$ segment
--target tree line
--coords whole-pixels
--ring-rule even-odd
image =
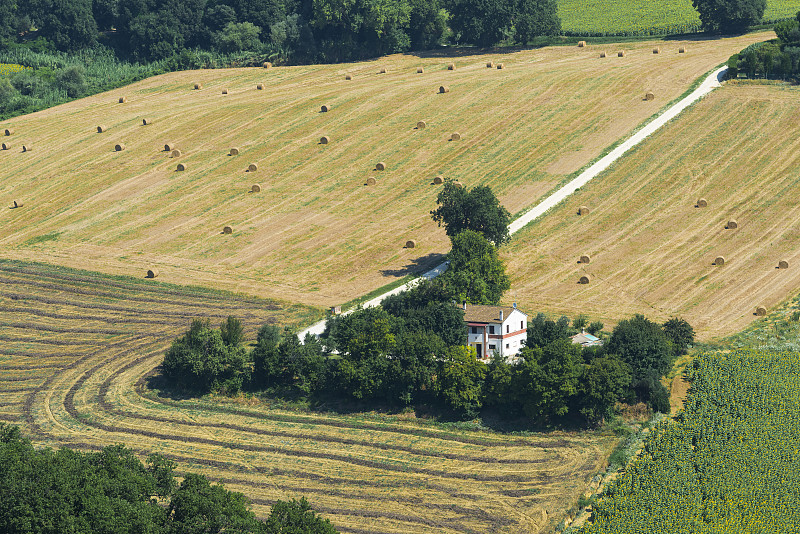
[[[337,532],[330,522],[314,513],[306,499],[275,502],[268,518],[261,520],[256,519],[244,494],[227,490],[220,484],[211,484],[205,476],[187,472],[179,484],[174,475],[175,463],[157,454],[150,455],[144,463],[123,445],[108,446],[97,452],[84,453],[66,448],[55,450],[48,448],[35,449],[29,440],[22,437],[18,427],[0,423],[0,532],[8,534],[75,534],[79,533],[112,534],[190,534],[227,532],[245,534],[333,534]]]
[[[743,75],[752,79],[758,78],[790,80],[798,81],[800,77],[800,11],[795,18],[778,22],[774,28],[777,39],[750,45],[739,53],[732,56],[728,61],[728,77],[733,78]]]

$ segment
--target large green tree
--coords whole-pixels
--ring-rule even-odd
[[[692,0],[693,5],[698,12],[703,28],[711,32],[734,33],[744,31],[751,26],[760,22],[766,8],[766,0]]]
[[[439,362],[434,389],[435,393],[442,403],[459,417],[463,419],[471,419],[476,417],[483,403],[483,386],[487,370],[485,364],[477,359],[473,348],[465,346],[449,347]]]
[[[449,265],[448,270],[440,276],[442,282],[453,297],[458,301],[467,301],[474,304],[497,304],[506,290],[510,288],[510,281],[505,272],[505,268],[498,255],[497,248],[481,234],[471,230],[464,230],[452,238],[452,249],[448,255]]]
[[[452,29],[458,36],[459,42],[473,44],[483,48],[497,44],[504,38],[505,32],[511,28],[515,6],[513,0],[451,0],[448,9],[451,15],[450,24]]]
[[[557,4],[556,0],[518,0],[516,8],[516,14],[514,19],[516,36],[517,41],[524,44],[539,36],[551,36],[558,35],[561,30],[561,23],[557,13]]]
[[[38,28],[40,35],[53,42],[59,50],[74,50],[91,47],[96,43],[98,31],[92,10],[92,0],[27,0],[19,4],[20,14],[28,16],[34,26]]]
[[[510,213],[501,205],[489,186],[478,186],[469,191],[451,180],[447,180],[437,197],[438,206],[436,210],[431,211],[431,216],[440,226],[444,226],[448,236],[453,237],[464,230],[472,230],[480,233],[499,247],[510,239],[508,228],[510,220]]]

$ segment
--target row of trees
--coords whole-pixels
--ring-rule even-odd
[[[212,485],[202,474],[186,473],[181,483],[177,484],[174,473],[175,463],[153,453],[144,464],[128,449],[121,445],[109,446],[96,453],[83,453],[64,448],[55,451],[48,448],[34,449],[30,441],[22,437],[18,427],[0,423],[0,532],[8,534],[63,534],[91,532],[97,534],[191,534],[228,532],[262,534],[335,534],[334,526],[314,513],[306,499],[276,502],[267,520],[258,520],[249,508],[249,503],[243,494],[229,491],[219,484]]]
[[[0,41],[7,46],[22,38],[40,37],[59,50],[90,48],[101,42],[113,47],[121,58],[143,60],[163,59],[192,47],[212,47],[221,52],[251,51],[274,55],[284,60],[301,61],[338,61],[388,53],[434,48],[451,38],[454,42],[489,46],[505,40],[525,43],[537,36],[559,34],[560,27],[555,0],[394,0],[390,2],[374,2],[370,0],[75,0],[0,0]]]
[[[800,11],[795,18],[782,21],[776,24],[774,29],[778,39],[766,42],[756,43],[748,47],[738,54],[733,55],[728,62],[728,76],[735,78],[741,73],[750,78],[792,79],[797,80],[800,76]]]

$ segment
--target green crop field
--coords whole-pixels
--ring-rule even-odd
[[[700,30],[700,19],[690,0],[663,0],[656,2],[641,0],[558,0],[558,12],[562,22],[562,28],[567,34],[592,36],[615,35],[645,35],[696,32]],[[800,10],[800,0],[767,0],[767,8],[762,21],[771,22],[793,16]]]
[[[800,528],[800,357],[797,352],[741,349],[731,353],[709,351],[696,359],[690,373],[692,384],[683,414],[675,421],[669,420],[656,428],[645,445],[643,453],[628,466],[627,472],[610,486],[594,507],[594,522],[583,529],[583,534],[665,533],[669,534],[797,532]]]

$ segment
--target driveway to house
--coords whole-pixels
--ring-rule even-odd
[[[605,170],[628,151],[677,116],[688,107],[721,85],[728,67],[723,66],[710,74],[695,90],[672,106],[592,165],[576,177],[518,218],[509,225],[509,234],[514,234],[558,204]],[[387,292],[364,303],[364,307],[377,306],[384,298],[401,292],[413,286],[423,279],[432,279],[444,272],[449,264],[445,262],[415,279],[399,287]],[[308,333],[319,336],[325,329],[325,320],[316,323],[298,333],[301,341]],[[345,314],[350,313],[349,309]]]

